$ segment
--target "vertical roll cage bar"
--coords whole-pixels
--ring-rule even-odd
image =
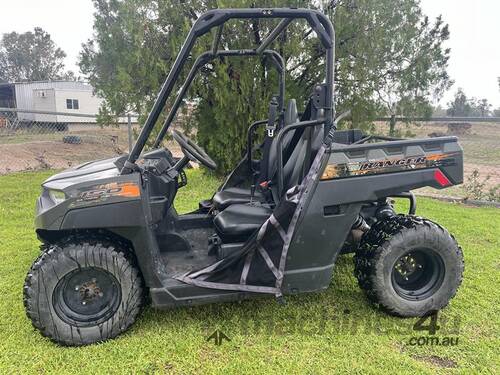
[[[208,32],[214,27],[218,27],[212,45],[212,50],[201,55],[196,61],[204,64],[214,56],[221,55],[230,51],[218,50],[224,24],[233,19],[282,19],[279,23],[265,38],[258,47],[253,50],[244,50],[256,55],[264,54],[267,48],[286,28],[293,20],[304,19],[316,33],[326,51],[325,88],[326,86],[324,114],[325,134],[331,135],[333,128],[335,110],[333,97],[334,85],[334,65],[335,37],[332,23],[324,14],[317,10],[288,8],[251,8],[249,9],[215,9],[202,14],[193,25],[168,75],[146,120],[141,132],[122,169],[121,174],[131,173],[135,168],[135,162],[139,157],[170,95],[193,46],[197,39]],[[181,87],[181,95],[179,95],[177,108],[173,107],[166,119],[160,135],[164,136],[189,85]],[[192,79],[200,66],[195,63],[189,74],[195,68]],[[159,145],[162,137],[158,137],[155,142],[155,146]],[[200,59],[204,54],[205,58]]]

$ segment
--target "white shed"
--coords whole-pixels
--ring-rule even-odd
[[[31,110],[49,112],[63,112],[75,114],[96,114],[103,100],[94,95],[92,86],[86,83],[77,81],[40,81],[36,82],[24,82],[4,84],[0,85],[5,93],[10,91],[12,96],[9,101],[4,101],[11,103],[10,106],[21,110]],[[27,121],[46,121],[69,122],[95,122],[95,118],[91,117],[79,117],[18,112],[18,118]]]

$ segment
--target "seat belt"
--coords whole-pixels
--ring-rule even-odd
[[[273,96],[270,103],[269,110],[268,123],[266,127],[267,137],[272,138],[274,137],[274,133],[276,129],[276,120],[278,108],[278,102],[276,96]]]
[[[273,96],[270,103],[269,108],[269,112],[268,121],[266,127],[266,132],[262,150],[262,156],[260,166],[260,175],[258,181],[260,183],[267,180],[269,175],[269,163],[270,149],[272,144],[276,129],[276,122],[278,110],[278,102],[276,96]]]
[[[270,150],[274,136],[275,136],[277,115],[278,115],[278,108],[279,104],[276,96],[272,96],[269,106],[268,119],[266,127],[266,132],[264,140],[262,147],[262,155],[260,163],[259,174],[254,174],[252,183],[251,188],[251,192],[250,201],[252,204],[254,197],[257,183],[260,185],[263,181],[267,181],[269,172],[269,164]]]

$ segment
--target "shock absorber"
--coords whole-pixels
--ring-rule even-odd
[[[359,214],[357,218],[355,221],[352,226],[351,230],[354,231],[360,231],[363,233],[367,232],[370,228],[370,227],[364,218],[360,215]]]
[[[344,254],[348,253],[355,252],[360,242],[362,237],[370,228],[369,224],[366,221],[362,215],[358,215],[358,216],[352,225],[350,231],[341,251]]]

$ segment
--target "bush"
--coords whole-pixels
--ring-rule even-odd
[[[481,179],[480,173],[476,168],[472,173],[467,179],[467,181],[464,185],[464,190],[466,194],[466,199],[479,200],[485,200],[495,202],[500,202],[500,185],[496,185],[488,189],[487,184],[491,177],[492,176],[488,175],[483,179]]]

